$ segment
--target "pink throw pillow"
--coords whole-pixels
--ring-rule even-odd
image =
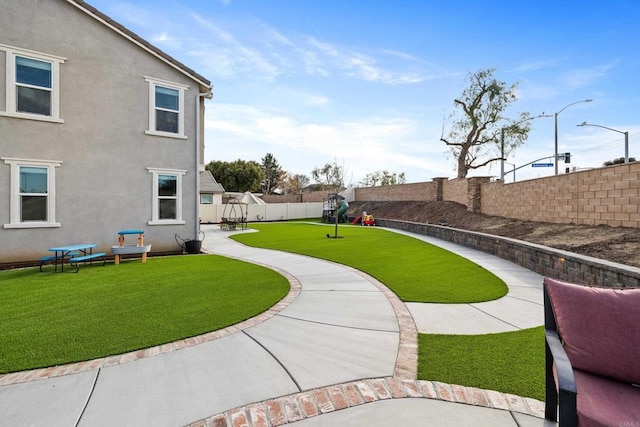
[[[559,332],[564,342],[564,347],[573,367],[596,374],[613,378],[628,383],[640,384],[640,289],[607,289],[582,286],[545,278],[544,282],[551,300]]]

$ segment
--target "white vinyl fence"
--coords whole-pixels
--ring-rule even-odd
[[[289,220],[292,219],[321,218],[323,211],[323,202],[309,202],[305,203],[279,203],[260,205],[214,205],[200,204],[200,219],[202,223],[220,223],[222,217],[229,218],[239,218],[243,216],[248,208],[247,218],[247,222]]]

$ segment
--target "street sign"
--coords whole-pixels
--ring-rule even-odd
[[[532,167],[553,167],[554,164],[552,163],[534,163],[533,162]]]

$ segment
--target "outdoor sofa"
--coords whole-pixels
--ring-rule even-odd
[[[559,426],[598,426],[635,427],[640,426],[640,337],[640,289],[607,289],[583,286],[544,278],[544,295],[546,342],[546,389],[545,418],[559,422]]]

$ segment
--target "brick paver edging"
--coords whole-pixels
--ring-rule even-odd
[[[287,278],[290,284],[290,289],[287,295],[268,310],[252,318],[226,328],[189,338],[132,352],[87,361],[11,373],[0,375],[0,386],[22,383],[84,372],[121,364],[132,362],[137,360],[156,356],[225,337],[232,334],[257,325],[271,318],[283,310],[297,298],[301,291],[301,285],[297,278],[285,271],[275,267],[253,262],[254,263],[273,270]]]
[[[537,400],[493,391],[429,381],[407,380],[388,377],[362,380],[306,391],[232,409],[205,419],[194,422],[188,427],[274,427],[357,406],[387,399],[416,398],[432,399],[515,412],[544,419],[544,403]]]
[[[433,399],[515,412],[544,419],[544,403],[534,399],[494,391],[437,382],[417,380],[418,336],[416,325],[407,307],[398,296],[381,282],[365,273],[358,270],[352,269],[378,288],[386,297],[392,306],[399,324],[400,338],[398,353],[393,377],[389,377],[361,380],[311,390],[254,403],[226,411],[192,423],[188,427],[275,427],[351,407],[388,399],[411,398],[420,398]]]
[[[360,271],[355,270],[361,275],[378,288],[385,296],[392,306],[396,316],[399,326],[399,346],[394,373],[394,378],[406,380],[414,380],[417,378],[418,362],[418,335],[417,328],[408,308],[398,296],[381,282],[374,278]]]

